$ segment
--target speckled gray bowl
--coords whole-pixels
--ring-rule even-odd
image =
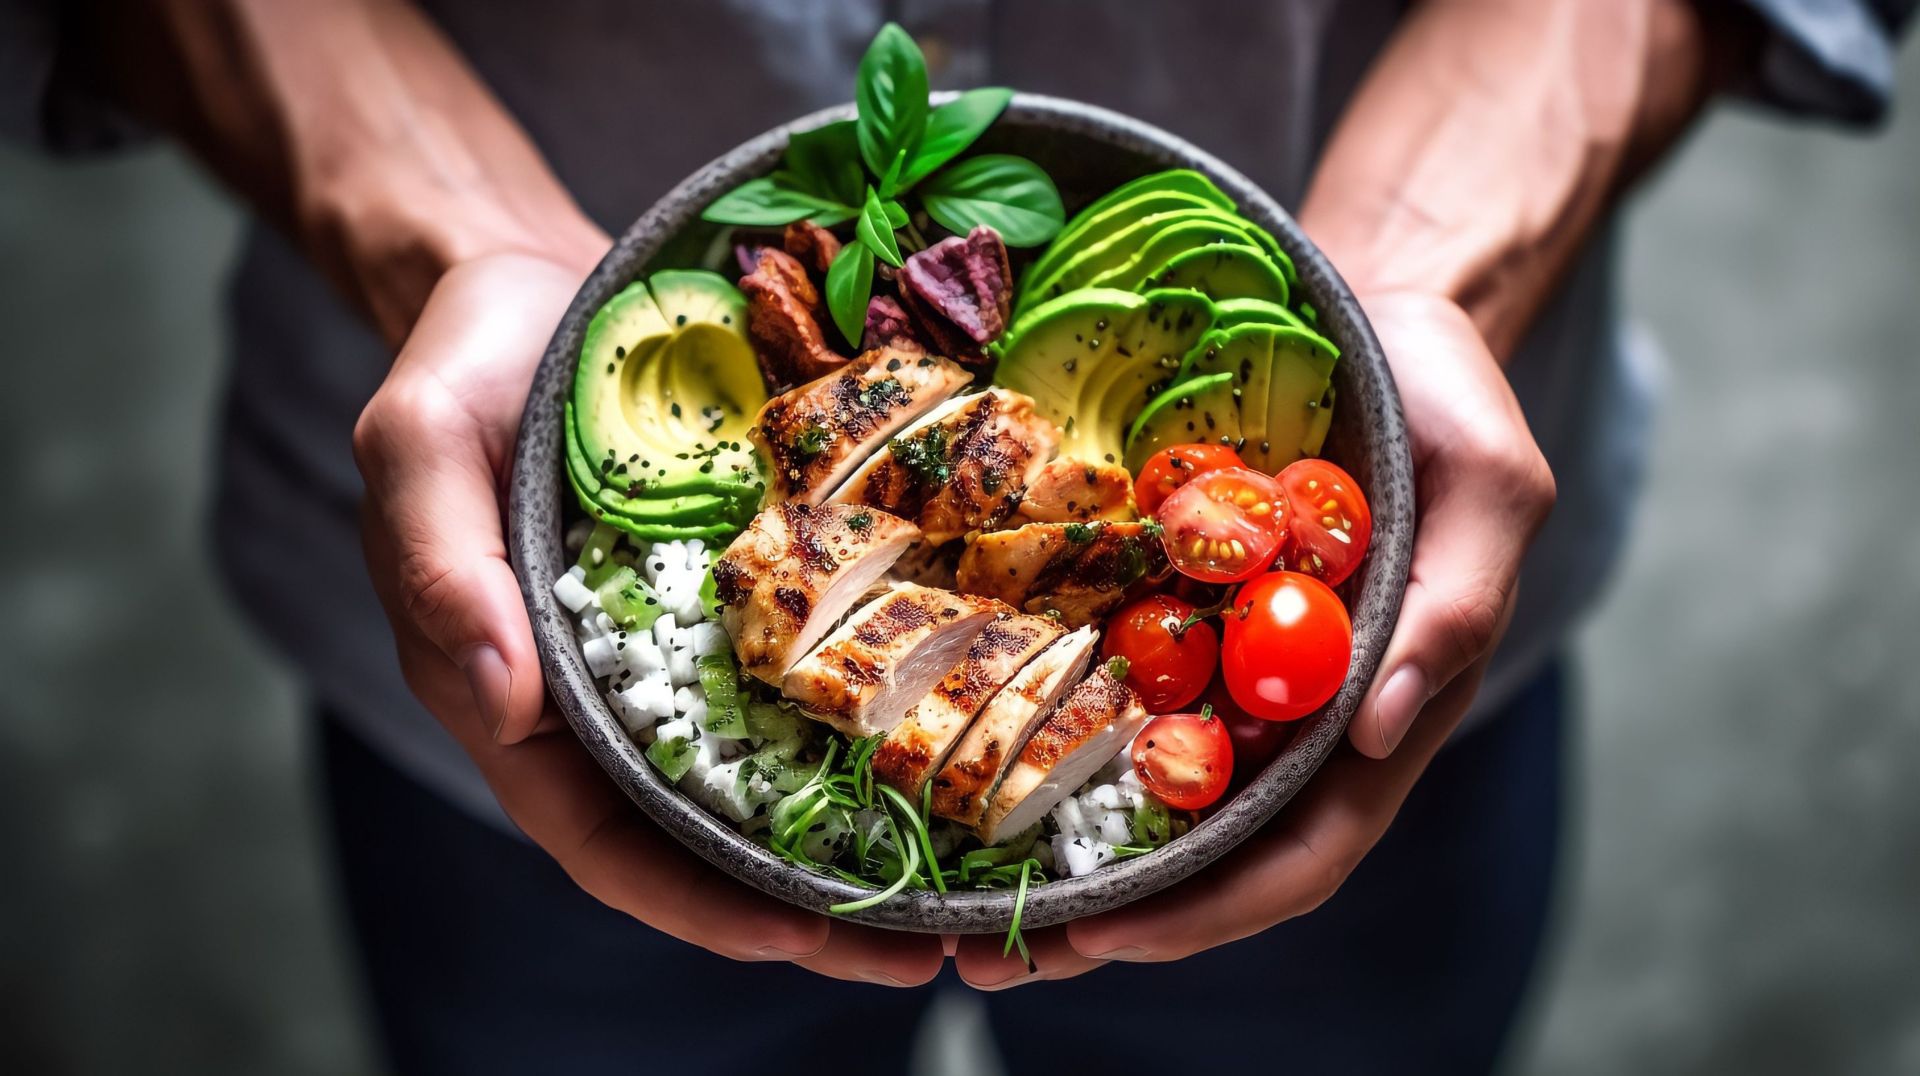
[[[1249,180],[1205,152],[1142,122],[1076,102],[1019,94],[975,151],[1012,151],[1035,159],[1055,177],[1071,211],[1137,174],[1177,166],[1203,171],[1238,202],[1242,213],[1274,234],[1298,267],[1300,290],[1319,312],[1321,328],[1343,351],[1334,377],[1339,400],[1326,454],[1352,472],[1368,493],[1375,523],[1372,551],[1357,579],[1347,584],[1355,642],[1347,683],[1252,784],[1198,827],[1160,851],[1082,877],[1051,882],[1029,892],[1022,924],[1037,928],[1108,910],[1177,883],[1225,853],[1277,813],[1334,750],[1377,667],[1397,616],[1408,569],[1414,527],[1412,469],[1399,402],[1377,341],[1347,286],[1289,216]],[[648,816],[709,862],[747,884],[800,906],[821,911],[869,892],[786,863],[682,796],[651,767],[606,706],[549,584],[566,565],[561,532],[575,510],[562,470],[562,407],[586,323],[606,300],[643,273],[667,266],[718,265],[729,255],[716,229],[697,220],[699,211],[722,192],[771,170],[792,132],[853,115],[851,105],[815,114],[755,138],[698,171],[657,202],[626,232],[584,285],[555,334],[533,381],[516,453],[510,508],[510,544],[551,690],[569,723],[602,767]],[[1005,891],[907,892],[848,918],[881,927],[926,932],[999,932],[1010,925],[1014,897]]]

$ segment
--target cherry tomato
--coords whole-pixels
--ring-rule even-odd
[[[1230,792],[1247,786],[1285,746],[1291,740],[1298,724],[1265,720],[1249,714],[1234,702],[1223,677],[1217,675],[1201,698],[1213,709],[1213,714],[1225,725],[1233,745],[1234,769]]]
[[[1223,583],[1245,579],[1263,571],[1286,537],[1288,505],[1278,483],[1272,477],[1241,466],[1201,473],[1187,482],[1163,503],[1158,514],[1169,559],[1179,572],[1206,582]]]
[[[1134,740],[1131,760],[1145,789],[1174,809],[1197,810],[1217,802],[1226,790],[1233,773],[1233,744],[1225,726],[1217,717],[1183,713],[1158,716],[1148,723]]]
[[[1288,533],[1274,566],[1311,575],[1334,587],[1351,575],[1364,557],[1371,539],[1371,518],[1369,506],[1356,481],[1340,467],[1323,460],[1308,458],[1289,464],[1277,477],[1289,504]]]
[[[1138,693],[1149,712],[1163,713],[1191,703],[1206,688],[1218,665],[1219,643],[1216,627],[1203,620],[1195,623],[1176,636],[1176,632],[1195,606],[1170,595],[1155,595],[1140,600],[1118,611],[1108,622],[1102,645],[1103,658],[1122,657],[1129,663],[1126,683]]]
[[[1161,450],[1151,457],[1143,468],[1136,482],[1135,496],[1138,509],[1143,515],[1153,515],[1170,494],[1200,473],[1230,467],[1245,467],[1244,461],[1232,447],[1219,444],[1193,444],[1172,446]]]
[[[1343,603],[1325,583],[1301,573],[1273,572],[1247,583],[1236,596],[1232,607],[1224,614],[1225,628],[1222,665],[1229,691],[1239,706],[1255,716],[1276,721],[1292,721],[1312,713],[1329,700],[1345,681],[1351,652],[1351,622]]]

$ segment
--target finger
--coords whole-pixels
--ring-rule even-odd
[[[1032,982],[1072,978],[1099,967],[1107,961],[1084,956],[1071,945],[1065,927],[1024,932],[1022,938],[1032,959],[1030,967],[1017,950],[1007,951],[1004,934],[961,936],[955,955],[956,969],[963,981],[980,990],[1002,990]]]
[[[1458,308],[1444,307],[1429,331],[1415,337],[1431,349],[1394,366],[1414,435],[1419,491],[1419,524],[1400,616],[1376,676],[1347,731],[1354,747],[1370,757],[1383,758],[1394,751],[1425,704],[1496,644],[1506,624],[1524,555],[1554,502],[1554,483],[1504,375]]]
[[[490,383],[522,353],[537,354],[545,329],[532,327],[521,306],[480,301],[467,290],[442,283],[395,364],[394,374],[370,402],[355,430],[355,455],[366,481],[368,553],[393,619],[411,622],[464,674],[489,734],[508,743],[530,734],[540,718],[545,700],[544,684],[518,585],[506,558],[501,519],[499,442],[512,414],[490,415],[485,408],[525,387]],[[490,374],[472,373],[476,363]]]
[[[1385,832],[1411,788],[1464,713],[1479,682],[1481,665],[1437,696],[1393,757],[1378,761],[1348,750],[1335,753],[1280,819],[1189,882],[1113,911],[1067,924],[1066,933],[1075,951],[1092,960],[1173,961],[1262,931],[1315,908],[1329,898]]]
[[[939,972],[946,960],[940,936],[879,929],[846,922],[834,921],[825,945],[818,953],[795,961],[800,966],[832,978],[861,981],[895,987],[919,986],[931,981]]]

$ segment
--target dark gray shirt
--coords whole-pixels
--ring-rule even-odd
[[[477,4],[430,0],[428,8],[527,129],[590,216],[616,232],[681,177],[738,142],[776,123],[850,97],[856,61],[883,18],[899,19],[921,40],[938,88],[998,84],[1092,101],[1157,123],[1222,156],[1290,206],[1298,203],[1321,147],[1346,100],[1403,11],[1394,0],[1215,0],[1211,2],[1095,4],[1079,0],[784,0],[550,0]],[[353,419],[385,374],[389,354],[284,240],[254,228],[231,285],[234,361],[216,515],[220,562],[249,611],[305,674],[314,694],[396,764],[472,811],[499,820],[499,810],[465,756],[408,694],[359,555],[356,507],[361,488],[348,451]],[[1649,380],[1614,331],[1608,233],[1587,250],[1512,362],[1509,376],[1558,479],[1561,501],[1527,562],[1516,618],[1481,697],[1488,711],[1563,644],[1571,625],[1590,606],[1619,550],[1638,482],[1650,399]],[[1751,95],[1786,110],[1870,122],[1886,107],[1892,84],[1892,36],[1916,0],[1746,0],[1770,30]],[[71,147],[105,140],[117,128],[85,91],[85,58],[60,53],[53,8],[19,1],[1,6],[0,117],[10,129]]]

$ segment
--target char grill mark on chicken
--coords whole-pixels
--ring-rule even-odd
[[[982,841],[989,844],[1034,825],[1049,810],[1085,782],[1135,736],[1148,719],[1147,711],[1134,691],[1103,667],[1074,687],[1046,717],[1008,769],[975,831]]]
[[[971,532],[996,528],[1012,515],[1028,485],[1059,442],[1059,429],[1035,412],[1031,397],[998,388],[951,400],[896,436],[872,457],[829,499],[833,502],[862,503],[917,521],[929,543],[942,544]]]
[[[1091,623],[1118,606],[1136,583],[1164,578],[1169,569],[1156,526],[1144,523],[1035,523],[979,536],[966,548],[957,571],[957,586],[965,592],[999,599],[1025,612],[1039,614],[1057,612],[1065,623],[1076,626]]]
[[[722,606],[722,620],[746,673],[778,687],[786,674],[920,535],[916,527],[889,514],[861,507],[781,503],[762,510],[713,565],[716,595]]]
[[[855,612],[814,651],[791,667],[783,680],[782,692],[810,714],[854,738],[889,732],[962,658],[978,635],[1005,607],[995,602],[911,584],[899,584]]]
[[[770,495],[777,500],[818,504],[842,484],[849,474],[896,432],[952,396],[970,379],[966,371],[948,360],[890,347],[872,350],[826,376],[776,396],[761,408],[750,436],[769,464]]]
[[[1061,637],[1031,660],[1006,686],[992,697],[970,725],[932,782],[932,808],[934,814],[972,826],[980,821],[1005,770],[1045,714],[1081,676],[1092,657],[1098,634],[1090,626]]]
[[[872,764],[875,777],[917,798],[926,780],[944,765],[948,756],[980,709],[1013,678],[1036,654],[1062,636],[1065,630],[1049,619],[1004,611],[992,620],[970,646],[965,658],[902,719],[874,753]]]

